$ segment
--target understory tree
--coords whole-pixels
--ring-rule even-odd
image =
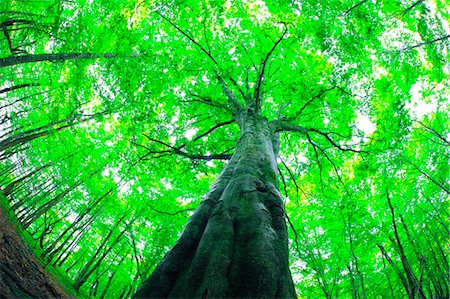
[[[70,1],[43,0],[38,2],[3,1],[0,8],[0,198],[34,240],[31,245],[44,267],[59,267],[65,271],[73,288],[83,296],[95,298],[315,298],[445,298],[449,296],[448,218],[450,121],[449,6],[440,1],[252,1],[132,1],[128,0]]]

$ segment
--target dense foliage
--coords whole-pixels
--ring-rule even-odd
[[[20,223],[33,236],[36,250],[46,264],[61,267],[71,277],[74,288],[89,297],[114,298],[131,296],[171,246],[234,149],[239,132],[231,114],[224,107],[226,99],[220,79],[237,95],[254,93],[263,61],[267,61],[261,88],[264,115],[271,120],[284,117],[306,129],[282,134],[279,163],[280,187],[284,194],[290,233],[291,270],[299,298],[359,298],[448,297],[449,291],[448,221],[450,120],[449,5],[443,1],[423,0],[341,1],[180,1],[77,0],[5,1],[0,3],[0,183],[2,194]]]

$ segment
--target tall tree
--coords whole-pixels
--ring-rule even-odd
[[[37,237],[35,246],[46,264],[61,265],[82,295],[88,289],[91,297],[150,297],[322,297],[326,298],[419,297],[448,297],[448,253],[445,248],[449,224],[445,206],[449,190],[449,119],[448,8],[438,1],[328,1],[326,5],[312,1],[162,1],[46,1],[34,2],[4,1],[0,10],[0,186],[7,203],[30,233]]]

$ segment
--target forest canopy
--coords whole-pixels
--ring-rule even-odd
[[[30,236],[30,245],[46,266],[59,268],[68,275],[67,284],[87,298],[127,298],[132,296],[176,241],[187,222],[233,154],[240,136],[239,116],[229,106],[240,107],[256,98],[256,108],[266,120],[279,125],[278,187],[283,197],[289,240],[289,265],[298,298],[445,298],[449,296],[448,274],[450,115],[450,5],[445,0],[319,1],[251,1],[52,0],[32,1],[1,0],[0,11],[0,183],[2,207],[9,209]]]

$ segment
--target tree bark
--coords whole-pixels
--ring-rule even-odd
[[[277,183],[277,169],[278,137],[274,127],[266,119],[248,110],[239,121],[241,133],[235,152],[208,194],[192,216],[180,238],[136,293],[133,298],[297,298],[288,265],[288,246],[284,207]]]
[[[106,53],[95,54],[91,53],[57,53],[53,54],[28,54],[24,55],[12,56],[5,58],[0,58],[0,68],[10,66],[27,63],[34,62],[48,61],[53,62],[61,62],[69,60],[93,59],[100,58],[111,58],[115,57],[114,54]]]

